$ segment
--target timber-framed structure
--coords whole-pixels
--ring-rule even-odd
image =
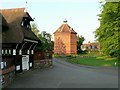
[[[30,24],[31,21],[34,21],[25,8],[16,8],[14,9],[4,9],[0,11],[0,17],[2,18],[2,22],[0,23],[2,26],[2,60],[0,63],[1,68],[0,72],[2,73],[1,84],[2,82],[3,87],[7,86],[12,80],[15,74],[16,73],[25,71],[30,69],[33,68],[33,57],[35,48],[40,44],[40,41],[34,33],[32,32]]]

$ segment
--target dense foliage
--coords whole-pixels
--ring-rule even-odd
[[[31,28],[35,35],[38,37],[39,31],[36,23],[32,23],[31,26]]]
[[[85,40],[83,36],[79,36],[78,34],[77,39],[77,52],[78,54],[82,52],[81,47],[82,44],[84,40]]]
[[[111,56],[116,57],[120,55],[120,48],[119,50],[120,42],[120,37],[119,39],[120,31],[120,2],[106,2],[105,4],[100,7],[102,7],[102,11],[100,15],[99,14],[100,27],[95,31],[95,35],[97,39],[100,43],[102,52],[107,55]]]
[[[46,32],[47,31],[42,31],[40,34],[37,26],[35,23],[32,23],[31,28],[32,30],[35,34],[40,40],[41,42],[40,46],[38,46],[36,50],[44,52],[48,52],[53,50],[54,46],[54,42],[52,40],[52,35],[51,34]]]
[[[54,47],[54,42],[52,40],[52,35],[51,34],[46,32],[47,31],[42,31],[41,34],[38,35],[38,37],[41,41],[42,45],[39,47],[39,51],[40,50],[45,52],[52,51]]]

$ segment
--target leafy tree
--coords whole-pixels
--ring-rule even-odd
[[[52,35],[51,34],[46,32],[47,31],[42,31],[40,34],[36,23],[32,23],[31,26],[32,31],[34,32],[36,36],[40,39],[41,43],[36,49],[36,50],[45,52],[52,51],[54,46],[54,42],[52,40]]]
[[[119,39],[120,39],[119,37],[120,33],[120,24],[119,26],[120,22],[120,2],[106,2],[105,4],[100,7],[102,7],[102,11],[101,14],[99,14],[100,27],[95,31],[95,35],[98,41],[99,41],[102,48],[102,52],[107,55],[113,56],[115,57],[119,55],[120,53],[119,45],[120,43]]]
[[[78,34],[77,39],[77,52],[78,54],[82,52],[81,47],[82,44],[85,39],[84,38],[82,35],[80,37]]]
[[[38,35],[38,36],[41,41],[42,45],[43,46],[39,47],[39,51],[40,50],[45,52],[52,51],[54,46],[53,47],[54,43],[52,40],[52,35],[51,34],[46,32],[47,31],[42,31],[41,34]]]
[[[38,37],[39,33],[39,31],[36,23],[31,23],[31,28],[35,35]]]

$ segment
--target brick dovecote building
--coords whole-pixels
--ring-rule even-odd
[[[74,29],[70,27],[67,23],[67,21],[64,21],[62,25],[54,32],[54,54],[61,54],[68,55],[77,54],[77,38],[76,34],[78,34],[73,30]]]

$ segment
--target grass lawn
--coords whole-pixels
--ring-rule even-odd
[[[116,58],[112,58],[104,57],[105,56],[101,57],[103,56],[99,57],[95,57],[87,56],[89,57],[84,56],[86,57],[79,55],[75,56],[57,56],[57,58],[65,58],[65,60],[71,63],[76,64],[84,65],[91,66],[110,66],[117,67],[118,65],[118,60]],[[115,64],[116,62],[116,66]]]
[[[110,60],[98,59],[95,57],[75,57],[77,58],[73,57],[67,57],[67,61],[71,63],[79,64],[84,65],[93,66],[118,66],[118,60]],[[115,64],[116,62],[116,65]]]

